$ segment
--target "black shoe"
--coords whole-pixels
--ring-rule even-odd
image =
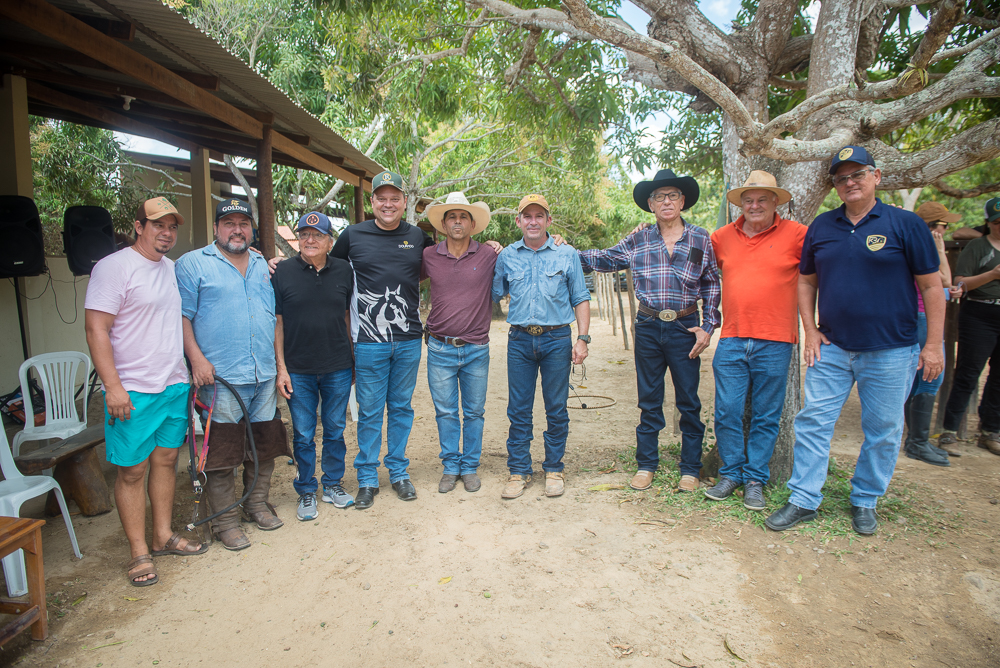
[[[360,487],[357,494],[355,502],[355,507],[360,510],[363,510],[371,507],[374,503],[374,498],[379,492],[379,487]]]
[[[872,535],[876,533],[878,527],[878,523],[875,509],[852,506],[852,526],[855,532],[862,535]]]
[[[404,501],[411,501],[416,499],[417,495],[414,487],[409,479],[404,479],[392,484],[392,486],[399,498]]]
[[[725,499],[732,495],[734,491],[740,487],[740,483],[722,475],[714,486],[704,490],[705,496],[710,499],[720,501]]]
[[[763,487],[762,483],[754,481],[749,481],[744,484],[744,507],[750,510],[759,511],[766,509],[766,504],[763,492]]]
[[[777,531],[783,531],[791,528],[804,521],[809,521],[815,519],[818,515],[817,511],[799,507],[791,503],[785,503],[787,504],[764,520],[768,528]]]

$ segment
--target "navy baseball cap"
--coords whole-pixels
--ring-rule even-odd
[[[253,217],[251,209],[248,203],[244,200],[236,198],[232,198],[221,201],[216,207],[215,222],[217,222],[223,217],[232,213],[241,213],[252,219]]]
[[[311,212],[301,217],[296,228],[296,232],[306,229],[313,229],[327,235],[331,235],[332,226],[330,220],[325,214],[318,212]]]
[[[987,201],[984,208],[986,222],[992,222],[1000,219],[1000,197],[996,198],[992,198]]]
[[[875,160],[865,148],[854,145],[849,145],[844,147],[833,157],[829,171],[830,175],[835,174],[841,163],[846,162],[853,162],[862,165],[876,167]]]

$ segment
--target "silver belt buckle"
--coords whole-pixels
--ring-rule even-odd
[[[661,321],[668,322],[673,321],[677,319],[677,312],[671,309],[667,309],[659,312],[658,317]]]

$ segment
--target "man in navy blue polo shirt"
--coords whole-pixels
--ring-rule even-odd
[[[788,486],[791,491],[790,502],[765,520],[768,527],[779,532],[816,517],[822,498],[834,426],[855,381],[861,402],[864,438],[852,481],[851,506],[854,531],[865,536],[877,531],[876,503],[889,486],[899,451],[904,418],[903,409],[916,369],[922,369],[924,380],[934,380],[943,370],[942,340],[945,304],[937,253],[928,227],[913,213],[883,204],[874,194],[882,176],[868,150],[858,146],[846,146],[834,156],[829,173],[843,205],[814,219],[805,237],[800,265],[799,308],[805,333],[804,356],[807,367],[804,385],[805,406],[795,419],[794,469]],[[917,344],[917,288],[922,292],[929,332],[922,351]],[[818,304],[819,324],[814,321]]]

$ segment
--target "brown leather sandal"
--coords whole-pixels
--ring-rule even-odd
[[[173,555],[184,556],[199,555],[204,553],[208,550],[208,546],[201,543],[196,544],[200,546],[194,550],[183,549],[178,547],[181,537],[179,533],[175,531],[161,550],[152,550],[152,556],[164,556]],[[195,544],[189,541],[186,545],[190,546]]]
[[[133,558],[126,566],[127,574],[127,578],[132,586],[137,587],[144,587],[153,585],[158,582],[158,576],[156,573],[150,553]],[[134,579],[149,575],[154,575],[151,579],[140,581]]]

